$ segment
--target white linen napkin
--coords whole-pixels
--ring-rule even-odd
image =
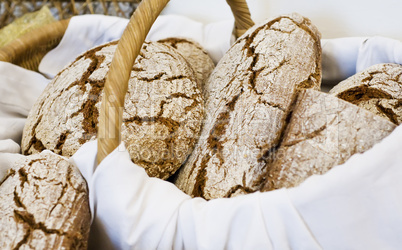
[[[72,17],[65,33],[62,39],[56,48],[47,53],[41,61],[39,67],[39,71],[50,78],[52,78],[66,66],[73,61],[74,61],[77,56],[93,47],[118,39],[122,34],[129,20],[127,19],[112,16],[96,15],[82,15]]]
[[[6,62],[0,62],[0,140],[5,140],[10,139],[19,144],[20,144],[22,136],[22,132],[25,122],[25,120],[33,104],[46,86],[49,80],[42,76],[41,74],[31,71],[25,69]],[[3,152],[15,152],[15,146],[11,146],[10,151],[6,150],[7,146],[0,146],[0,147]],[[4,141],[10,146],[9,142]]]
[[[170,183],[154,178],[149,178],[143,169],[131,162],[130,157],[123,145],[113,152],[95,169],[95,164],[97,145],[96,141],[87,143],[70,159],[82,172],[89,185],[91,210],[96,216],[96,221],[106,232],[107,238],[98,238],[98,243],[101,247],[103,239],[111,243],[117,249],[224,249],[343,249],[347,246],[351,249],[396,249],[402,245],[402,183],[400,179],[402,175],[402,127],[398,127],[392,134],[364,154],[356,155],[344,164],[334,168],[322,176],[312,176],[300,186],[292,189],[283,189],[265,193],[257,193],[229,199],[216,199],[208,202],[200,198],[191,199]]]
[[[359,48],[359,52],[357,57],[356,68],[356,72],[360,72],[369,67],[376,64],[391,62],[399,64],[402,64],[402,42],[398,40],[392,39],[385,37],[381,37],[372,37],[364,40],[364,41]]]
[[[84,15],[72,17],[68,27],[61,41],[57,47],[45,55],[39,66],[39,71],[51,78],[53,77],[80,54],[94,47],[120,38],[128,22],[127,19],[117,17],[98,15]],[[220,21],[214,23],[204,24],[182,16],[172,15],[161,15],[156,20],[147,36],[146,40],[153,41],[171,37],[182,37],[191,39],[197,41],[209,54],[216,64],[218,61],[229,48],[233,39],[232,31],[233,29],[233,20]]]
[[[322,56],[323,83],[325,84],[329,81],[331,85],[349,77],[356,73],[356,67],[359,49],[364,42],[367,38],[361,37],[347,37],[349,38],[326,39],[321,39],[321,46],[323,51]]]
[[[39,73],[33,72],[6,62],[0,62],[0,182],[6,174],[9,168],[13,166],[14,162],[24,156],[19,154],[23,128],[24,127],[26,118],[34,102],[41,93],[49,81]]]
[[[267,193],[257,193],[230,199],[217,199],[208,202],[200,198],[193,199],[179,190],[172,184],[162,180],[148,177],[143,169],[132,162],[126,148],[122,146],[115,150],[102,161],[100,165],[95,168],[97,142],[93,141],[83,145],[69,161],[79,168],[87,181],[89,186],[91,210],[99,227],[106,231],[107,237],[90,236],[97,239],[96,249],[103,249],[103,241],[112,242],[114,248],[121,249],[225,249],[286,249],[300,247],[307,249],[319,249],[319,246],[302,219],[291,203],[285,190],[281,190]]]
[[[399,249],[402,245],[402,186],[402,126],[399,126],[387,137],[371,149],[362,154],[357,154],[353,156],[345,163],[332,169],[323,176],[313,176],[309,178],[298,187],[288,190],[289,196],[295,207],[299,212],[306,224],[321,246],[325,249]]]
[[[377,36],[375,37],[351,37],[331,39],[322,39],[321,42],[323,52],[322,55],[323,85],[334,85],[359,72],[360,72],[373,65],[383,63],[393,63],[402,64],[402,43],[401,41],[384,37]]]

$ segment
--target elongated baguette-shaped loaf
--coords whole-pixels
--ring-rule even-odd
[[[0,249],[86,249],[91,220],[89,206],[87,184],[77,168],[72,165],[64,158],[48,151],[26,157],[15,164],[0,185]]]
[[[308,88],[319,89],[321,78],[321,57],[320,34],[309,20],[297,14],[279,17],[252,28],[239,38],[236,42],[220,61],[208,80],[207,84],[210,88],[210,94],[206,101],[206,116],[200,139],[191,155],[174,182],[177,186],[188,194],[209,199],[221,197],[230,197],[259,190],[263,184],[270,152],[277,147],[285,127],[289,110],[298,90]]]
[[[183,57],[175,49],[157,42],[143,44],[141,52],[132,70],[123,113],[122,138],[134,163],[144,167],[150,176],[165,179],[171,175],[180,167],[192,150],[200,133],[204,109],[204,104],[201,91],[195,79],[194,72]],[[49,84],[30,112],[23,132],[22,149],[25,154],[35,153],[47,149],[65,156],[72,156],[84,142],[96,139],[99,110],[103,94],[103,88],[106,76],[116,48],[116,41],[90,50],[83,54],[56,76],[54,80]]]
[[[364,109],[333,96],[322,92],[311,90],[305,90],[299,94],[282,142],[275,154],[275,159],[268,173],[266,185],[262,191],[266,191],[275,189],[295,187],[305,180],[308,177],[314,174],[323,174],[333,167],[343,163],[354,154],[363,152],[369,149],[375,144],[391,133],[396,126],[391,122]]]
[[[336,85],[329,93],[342,99],[350,102],[368,110],[375,114],[383,117],[398,125],[402,123],[402,66],[398,64],[378,64],[370,67],[363,71],[352,76]]]

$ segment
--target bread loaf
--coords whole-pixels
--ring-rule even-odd
[[[203,96],[206,96],[207,86],[205,86],[206,82],[212,71],[215,67],[215,65],[211,58],[203,48],[202,48],[200,44],[190,39],[184,38],[169,38],[157,41],[170,46],[177,49],[180,54],[186,59],[194,71],[198,82],[203,92]]]
[[[203,114],[203,101],[201,92],[195,79],[194,73],[184,58],[175,49],[160,43],[153,42],[144,44],[132,70],[123,113],[122,137],[134,163],[144,167],[150,176],[166,179],[179,168],[193,148],[199,135]],[[72,156],[84,142],[96,139],[99,110],[103,94],[104,81],[116,47],[116,42],[100,46],[88,51],[79,57],[56,76],[54,80],[49,84],[30,112],[23,134],[22,147],[24,154],[31,154],[47,149],[64,156]]]
[[[398,126],[402,121],[402,66],[398,64],[378,64],[352,76],[336,85],[329,93],[333,94],[333,95],[357,105],[389,120]]]
[[[363,152],[369,149],[375,144],[391,133],[396,126],[387,120],[371,113],[370,112],[331,95],[322,92],[311,90],[304,90],[299,94],[292,113],[291,118],[284,135],[283,140],[275,154],[275,158],[268,172],[266,184],[262,191],[266,191],[275,189],[295,187],[305,180],[308,177],[315,174],[323,174],[333,167],[343,163],[354,154]]]
[[[0,184],[0,229],[1,233],[0,244],[0,249],[86,249],[91,220],[89,206],[87,185],[79,170],[62,157],[45,150],[44,152],[26,157],[17,162]]]
[[[174,183],[188,194],[209,199],[221,197],[232,197],[236,195],[253,192],[260,189],[265,175],[270,153],[277,147],[285,127],[288,113],[296,93],[299,89],[311,88],[319,89],[321,78],[321,57],[320,34],[309,20],[297,14],[293,14],[279,17],[252,28],[242,36],[236,42],[220,61],[208,80],[207,85],[211,88],[209,97],[206,101],[206,117],[200,138],[193,152],[185,164],[181,169]]]

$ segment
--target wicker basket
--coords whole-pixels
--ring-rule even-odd
[[[106,79],[104,90],[105,97],[102,103],[100,113],[98,135],[98,163],[120,144],[120,136],[112,136],[115,135],[120,135],[122,110],[124,103],[124,98],[127,91],[129,77],[131,69],[148,32],[156,19],[170,0],[143,0],[138,6],[131,18],[120,40],[118,45]],[[24,35],[0,49],[0,61],[6,61],[33,70],[37,70],[39,63],[45,54],[59,43],[65,32],[69,22],[69,18],[39,28]],[[235,18],[235,36],[240,36],[254,24],[251,19],[249,10],[245,0],[226,0],[231,8]],[[136,2],[136,0],[131,0],[131,2]]]
[[[106,80],[104,88],[104,98],[102,102],[100,110],[98,134],[98,151],[97,158],[99,163],[120,144],[120,140],[122,120],[122,112],[124,105],[125,93],[126,95],[131,70],[138,55],[144,41],[152,25],[163,9],[170,0],[143,0],[132,16],[117,46]],[[235,18],[235,33],[238,37],[254,24],[251,20],[249,9],[245,0],[226,0],[231,8]]]
[[[26,13],[36,11],[46,5],[50,10],[57,20],[63,20],[75,15],[88,14],[100,14],[118,16],[128,18],[131,16],[141,0],[4,0],[0,2],[0,28],[12,22],[12,21]]]
[[[56,47],[61,40],[67,28],[70,18],[65,20],[59,21],[48,24],[38,28],[21,36],[5,46],[0,48],[0,61],[6,61],[30,70],[37,71],[40,62],[47,52]]]
[[[89,14],[100,14],[123,17],[129,18],[142,0],[51,0],[8,0],[0,2],[0,28],[12,22],[17,18],[29,12],[36,11],[45,6],[48,7],[53,15],[58,21],[44,26],[26,34],[18,38],[13,42],[5,46],[0,48],[0,61],[6,61],[30,70],[37,71],[40,62],[46,53],[58,45],[65,32],[69,22],[69,18],[76,15]]]

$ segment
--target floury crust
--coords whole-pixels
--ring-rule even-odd
[[[200,88],[195,78],[194,72],[183,57],[175,49],[160,43],[153,42],[144,44],[132,70],[123,113],[122,137],[134,163],[144,167],[150,176],[165,179],[174,173],[185,160],[193,148],[198,137],[204,112],[204,104]],[[96,139],[97,134],[99,112],[105,80],[116,46],[116,41],[87,51],[57,75],[44,91],[31,111],[24,129],[22,148],[24,154],[32,154],[47,149],[64,156],[72,156],[85,142]]]

